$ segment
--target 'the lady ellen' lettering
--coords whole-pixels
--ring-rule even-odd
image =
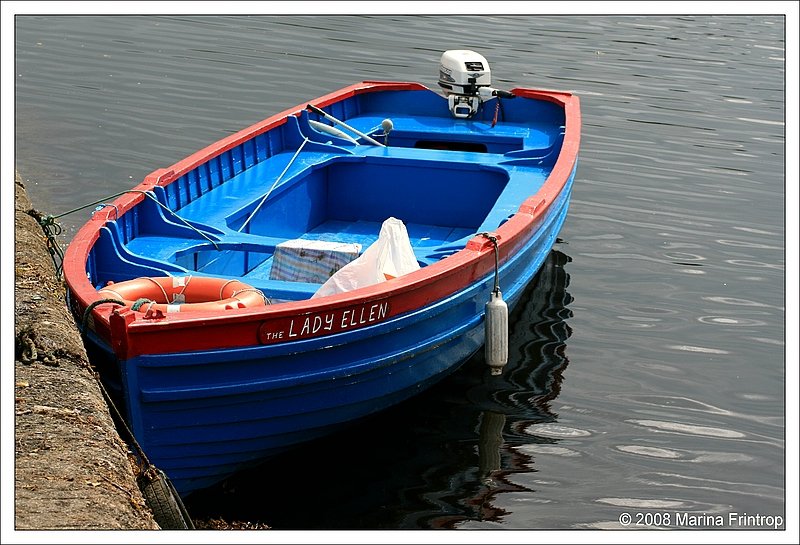
[[[379,303],[367,304],[348,309],[340,310],[329,313],[308,316],[291,320],[288,327],[288,338],[295,338],[315,335],[321,332],[327,332],[338,331],[380,321],[387,317],[389,309],[389,303],[385,301]],[[270,333],[269,340],[283,338],[276,333]]]

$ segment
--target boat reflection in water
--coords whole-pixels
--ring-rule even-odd
[[[567,305],[573,300],[567,291],[569,276],[563,267],[570,259],[565,253],[553,250],[537,276],[527,288],[510,318],[509,347],[509,363],[501,376],[492,376],[482,371],[483,355],[479,354],[468,363],[464,373],[455,376],[450,387],[466,391],[466,400],[477,412],[477,439],[478,467],[475,475],[461,483],[462,498],[456,500],[462,512],[430,518],[425,527],[450,528],[465,520],[500,521],[507,512],[491,505],[492,499],[499,493],[526,490],[508,479],[509,474],[531,471],[532,458],[513,447],[538,441],[522,430],[533,424],[556,421],[556,415],[550,410],[550,402],[560,394],[562,374],[568,363],[565,349],[571,330],[566,321],[572,315]]]
[[[561,251],[553,250],[532,282],[527,287],[509,319],[509,361],[501,376],[491,376],[481,350],[458,371],[439,385],[385,413],[366,420],[342,432],[276,458],[255,469],[236,475],[221,485],[192,495],[187,506],[193,517],[267,523],[275,529],[379,529],[452,528],[467,520],[502,521],[506,511],[491,504],[497,494],[526,490],[509,479],[511,474],[535,471],[532,458],[514,447],[553,439],[538,438],[522,432],[527,426],[557,420],[549,404],[559,393],[563,373],[569,361],[564,351],[571,331],[566,321],[572,314],[568,307],[572,299],[567,290],[569,276],[563,267],[571,259]]]

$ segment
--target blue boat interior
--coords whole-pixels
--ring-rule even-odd
[[[323,108],[327,113],[388,146],[378,147],[351,133],[353,140],[319,130],[319,123],[333,124],[307,111],[208,160],[164,187],[157,187],[132,209],[104,226],[87,262],[87,275],[96,287],[143,276],[203,275],[238,279],[261,290],[273,300],[300,300],[310,298],[321,284],[270,279],[276,245],[294,239],[361,244],[362,251],[377,239],[383,221],[392,216],[404,221],[416,259],[423,268],[460,250],[477,233],[494,230],[511,217],[526,198],[536,193],[551,171],[563,143],[564,128],[563,109],[546,101],[521,98],[488,101],[476,118],[468,120],[452,118],[445,98],[429,89],[361,93]],[[386,138],[381,127],[384,120],[391,119],[393,128]],[[498,123],[491,125],[497,109]]]

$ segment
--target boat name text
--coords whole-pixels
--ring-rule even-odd
[[[330,312],[314,314],[280,320],[276,322],[266,322],[258,329],[259,340],[265,344],[283,341],[296,340],[328,333],[334,333],[381,321],[388,316],[389,308],[388,300],[383,302],[370,303],[343,309],[336,309]]]

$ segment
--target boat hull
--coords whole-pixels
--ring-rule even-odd
[[[419,393],[457,369],[484,344],[483,308],[493,287],[493,274],[447,298],[379,324],[320,338],[312,338],[290,345],[280,344],[198,352],[143,355],[117,362],[101,341],[97,345],[116,366],[115,374],[120,377],[129,426],[151,462],[166,472],[181,495],[210,486],[238,471],[294,446],[334,432],[340,427],[390,407]],[[500,267],[500,284],[511,309],[544,262],[566,217],[574,172],[565,190],[520,250]]]

